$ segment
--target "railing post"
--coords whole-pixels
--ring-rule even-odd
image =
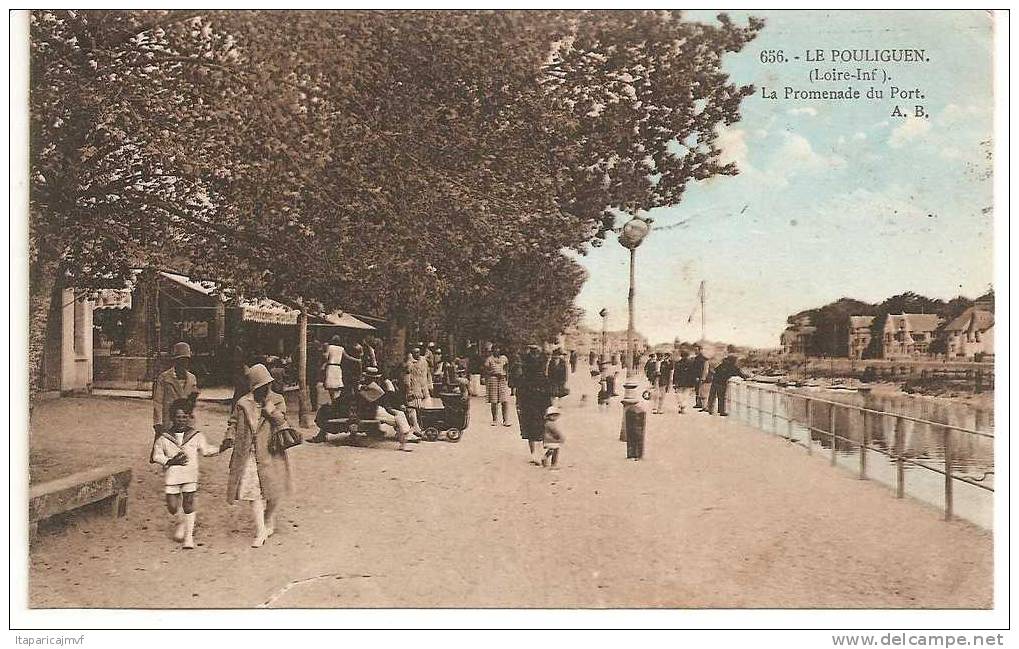
[[[867,411],[862,409],[862,433],[860,449],[859,478],[862,480],[866,479],[866,453],[868,445]]]
[[[831,453],[830,464],[835,467],[836,461],[836,443],[835,420],[835,410],[836,406],[830,403],[829,408],[830,412],[829,419],[829,431],[831,439]]]
[[[950,521],[953,517],[953,491],[952,462],[951,429],[948,427],[944,427],[945,480],[944,490],[945,494],[945,520]]]
[[[758,428],[763,429],[763,389],[758,389],[757,407],[758,413]]]
[[[894,442],[896,462],[896,494],[897,498],[904,498],[904,457],[903,420],[899,417],[895,417],[894,432]]]
[[[793,418],[792,413],[793,397],[790,393],[786,393],[786,410],[787,432],[787,436],[789,440],[793,440]]]
[[[805,397],[806,409],[807,433],[807,438],[806,442],[808,454],[812,456],[812,401],[809,397]]]
[[[772,433],[777,435],[777,421],[778,395],[777,391],[771,391],[772,397]]]

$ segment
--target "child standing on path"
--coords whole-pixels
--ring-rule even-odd
[[[612,394],[611,393],[611,387],[609,384],[609,377],[606,364],[602,363],[599,367],[598,381],[599,385],[598,400],[599,409],[603,406],[607,407]]]
[[[219,449],[209,444],[204,435],[193,428],[191,404],[186,398],[173,401],[170,409],[173,419],[172,427],[164,429],[155,440],[152,455],[153,460],[165,468],[165,489],[167,509],[175,521],[174,540],[182,543],[185,550],[195,548],[194,533],[196,514],[194,508],[198,483],[199,455],[211,456],[219,453]]]
[[[551,406],[546,410],[545,417],[543,442],[544,452],[544,456],[541,461],[542,467],[548,467],[553,470],[558,470],[559,451],[561,446],[565,441],[565,437],[558,422],[561,415],[560,409],[555,406]]]

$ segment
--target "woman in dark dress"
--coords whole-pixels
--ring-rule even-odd
[[[551,405],[551,392],[547,369],[548,361],[537,345],[530,345],[527,352],[521,359],[516,404],[522,439],[527,440],[532,464],[540,465],[540,452],[544,435],[544,417],[546,409]]]
[[[548,376],[551,388],[551,396],[555,399],[559,399],[568,395],[569,391],[567,387],[568,375],[569,374],[565,354],[562,350],[556,350],[548,366]]]

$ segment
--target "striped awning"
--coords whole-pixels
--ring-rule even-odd
[[[241,299],[242,321],[254,322],[263,324],[286,325],[296,325],[298,321],[299,311],[267,298],[253,300]]]

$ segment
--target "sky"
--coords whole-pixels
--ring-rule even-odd
[[[707,338],[756,347],[776,347],[788,315],[848,296],[874,303],[908,290],[938,298],[984,294],[993,281],[992,234],[992,185],[987,158],[993,123],[993,27],[986,12],[913,11],[754,11],[767,25],[742,53],[727,55],[722,64],[736,83],[757,85],[757,93],[743,102],[741,120],[719,134],[724,161],[734,161],[742,173],[688,185],[682,204],[641,214],[655,219],[651,232],[636,253],[636,328],[653,343],[700,338],[700,315],[686,323],[696,305],[698,282],[706,281]],[[608,329],[625,329],[628,253],[611,238],[579,259],[590,275],[576,302],[585,310],[585,323],[600,329],[599,309],[609,309]],[[887,84],[851,81],[810,83],[807,76],[813,68],[831,69],[832,63],[806,63],[804,53],[815,48],[830,49],[925,48],[930,63],[836,64],[842,70],[882,68],[892,78]],[[876,87],[885,91],[885,100],[848,102],[765,100],[760,87],[781,89],[787,85],[806,90]],[[784,64],[761,64],[761,50],[781,50],[802,59]],[[889,99],[890,86],[921,89],[924,101]],[[895,104],[911,113],[919,102],[930,118],[892,117]],[[691,11],[690,18],[710,21],[713,13]],[[745,23],[747,12],[730,12],[737,23]],[[657,230],[686,220],[686,226]]]

